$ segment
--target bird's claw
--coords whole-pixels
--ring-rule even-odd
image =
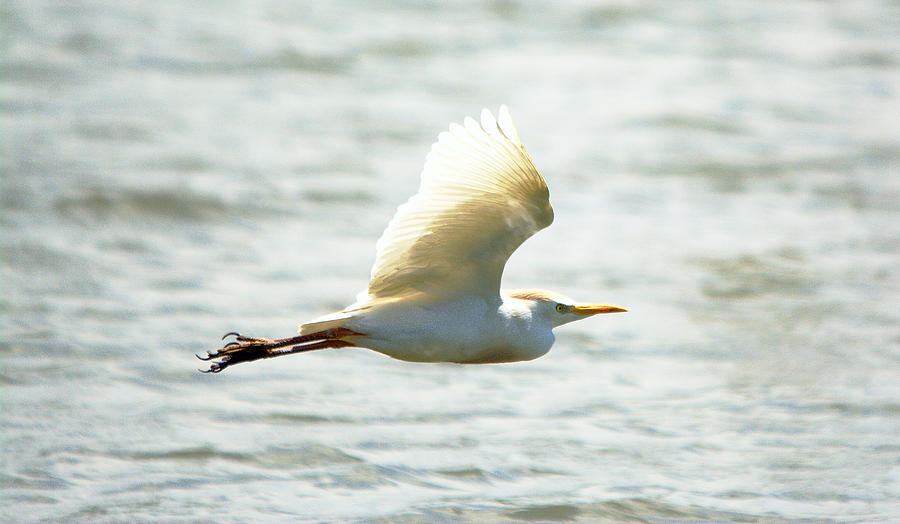
[[[202,373],[218,373],[224,370],[229,365],[229,361],[232,359],[232,355],[224,354],[224,355],[219,352],[214,353],[208,352],[207,357],[201,357],[200,355],[196,355],[200,360],[207,361],[218,358],[219,360],[215,362],[211,362],[208,369],[197,369]]]
[[[223,335],[222,340],[224,340],[231,336],[235,337],[235,340],[225,345],[223,349],[227,348],[236,344],[239,345],[243,345],[246,343],[252,343],[259,344],[268,343],[272,341],[264,338],[248,337],[240,334],[240,333],[232,331],[227,333]]]
[[[224,340],[232,335],[236,339],[227,343],[217,351],[208,351],[206,357],[195,354],[195,356],[202,361],[218,360],[211,363],[209,368],[205,370],[198,370],[204,373],[218,373],[222,371],[231,364],[260,358],[260,351],[265,352],[265,346],[272,344],[271,340],[263,338],[246,337],[237,332],[228,332],[221,338]]]
[[[217,363],[212,363],[209,369],[203,370],[205,369],[198,369],[199,372],[204,373],[218,373],[222,371],[228,365],[224,365]]]

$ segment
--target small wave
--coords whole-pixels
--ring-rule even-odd
[[[0,485],[4,490],[11,489],[57,490],[69,487],[70,483],[63,479],[46,472],[32,469],[25,473],[18,475],[0,474]]]
[[[289,424],[293,425],[297,424],[302,425],[332,423],[348,423],[352,421],[344,417],[329,417],[305,413],[295,413],[277,412],[275,413],[269,413],[258,416],[255,420],[263,423],[272,424]]]
[[[345,54],[328,55],[324,54],[314,54],[291,48],[286,48],[267,53],[224,58],[213,56],[190,59],[166,57],[142,57],[135,67],[157,69],[176,73],[193,75],[224,74],[232,75],[253,74],[268,70],[285,70],[324,74],[342,74],[349,71],[355,60],[353,56]]]
[[[350,455],[336,448],[319,444],[311,444],[295,448],[271,448],[262,453],[253,455],[253,461],[263,467],[285,469],[292,469],[300,466],[309,467],[336,464],[359,463],[364,462],[363,459]]]
[[[84,138],[94,140],[106,140],[120,142],[146,142],[151,138],[152,132],[145,127],[137,124],[122,122],[111,121],[109,122],[87,122],[77,125],[74,130],[76,134]]]
[[[224,216],[230,213],[228,204],[216,196],[208,195],[201,195],[187,191],[164,190],[146,191],[131,189],[111,191],[97,188],[85,190],[76,195],[60,197],[54,204],[55,210],[64,217],[78,221],[105,220],[117,218],[123,219],[208,220]],[[242,204],[241,211],[243,215],[246,210]]]
[[[574,520],[582,513],[579,507],[571,505],[545,505],[543,506],[534,506],[506,513],[508,517],[515,519],[530,521],[553,521]]]
[[[214,447],[206,445],[205,446],[182,448],[167,450],[135,452],[126,453],[122,458],[127,458],[137,460],[151,460],[196,461],[202,461],[214,459],[224,459],[241,462],[249,462],[253,461],[253,456],[245,453],[227,452],[219,450]]]
[[[709,258],[698,261],[699,265],[708,271],[708,277],[702,288],[703,294],[712,299],[737,301],[757,298],[764,295],[777,295],[808,296],[814,293],[820,283],[815,275],[811,275],[807,268],[802,264],[802,260],[794,260],[782,253],[773,256],[759,257],[749,254],[744,254],[730,258]]]
[[[247,68],[265,68],[307,71],[319,73],[341,73],[346,71],[353,62],[353,57],[338,55],[334,56],[319,54],[312,54],[291,48],[285,48],[251,61]]]
[[[476,467],[468,467],[470,468],[450,469],[441,469],[434,472],[439,475],[455,479],[459,479],[467,481],[484,482],[491,482],[492,476],[488,472]]]

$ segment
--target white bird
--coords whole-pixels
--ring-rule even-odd
[[[499,121],[486,109],[482,111],[480,124],[468,116],[462,125],[452,123],[448,132],[442,132],[426,158],[418,193],[400,206],[376,245],[376,257],[367,289],[358,295],[355,303],[339,311],[300,325],[300,335],[276,340],[246,337],[231,331],[234,341],[200,359],[213,361],[206,372],[220,372],[232,364],[320,349],[352,346],[368,348],[400,360],[418,362],[495,363],[532,360],[546,354],[553,344],[555,327],[599,313],[625,312],[623,308],[607,305],[579,304],[560,294],[542,290],[500,290],[501,277],[506,261],[520,244],[553,221],[548,188],[520,140],[506,106],[500,106]]]

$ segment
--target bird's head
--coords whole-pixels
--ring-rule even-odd
[[[553,328],[570,322],[587,318],[596,314],[607,313],[626,312],[626,309],[616,306],[608,305],[579,303],[561,294],[544,290],[518,290],[506,292],[510,297],[525,301],[529,304],[533,316],[544,320]]]

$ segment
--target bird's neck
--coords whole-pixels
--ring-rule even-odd
[[[510,327],[515,326],[517,329],[530,331],[536,328],[546,327],[540,325],[540,316],[535,314],[537,305],[535,300],[527,298],[522,298],[513,293],[506,293],[501,290],[501,296],[502,302],[499,309],[500,315]]]
[[[541,315],[536,314],[536,301],[519,297],[501,292],[502,303],[499,312],[499,317],[503,325],[498,329],[521,356],[521,360],[530,360],[546,353],[550,348],[554,340],[552,326],[545,323]]]

